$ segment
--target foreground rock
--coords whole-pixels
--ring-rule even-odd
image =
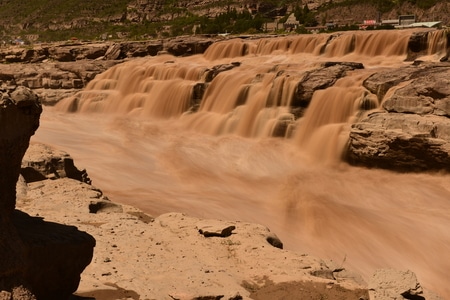
[[[83,272],[79,288],[72,300],[88,297],[100,300],[115,299],[283,299],[290,297],[301,299],[369,299],[368,286],[360,276],[331,261],[326,261],[301,253],[284,250],[282,241],[265,226],[243,222],[194,218],[180,213],[170,213],[154,218],[133,207],[110,202],[100,190],[86,183],[66,177],[51,176],[42,180],[30,182],[19,181],[18,186],[17,206],[32,216],[45,216],[47,222],[67,223],[94,234],[97,244],[92,262]],[[403,299],[414,292],[404,288],[404,279],[390,275],[401,271],[376,272],[370,282],[371,293],[377,293],[376,299],[386,299],[378,295],[388,295],[392,290],[399,291],[397,299]],[[41,144],[31,144],[26,154],[27,165],[35,165],[39,171],[41,161],[46,160],[38,157],[41,152],[45,158],[71,158],[65,153]],[[418,289],[416,294],[431,299],[440,299]],[[416,278],[410,270],[411,277]]]
[[[16,199],[16,186],[21,168],[22,158],[29,144],[30,138],[39,126],[39,120],[42,108],[37,95],[27,88],[21,86],[8,91],[3,91],[0,101],[0,248],[0,295],[2,300],[55,299],[65,299],[77,289],[82,271],[91,260],[95,241],[90,235],[78,231],[75,227],[46,222],[42,218],[32,217],[20,211],[15,211]]]
[[[15,186],[19,176],[21,160],[28,146],[30,137],[32,136],[39,125],[39,119],[42,109],[37,97],[27,89],[23,88],[19,88],[9,93],[3,91],[0,101],[0,267],[0,290],[6,289],[12,291],[16,288],[23,285],[27,286],[26,273],[25,268],[26,248],[19,236],[17,230],[13,224],[16,195]]]
[[[124,298],[139,299],[246,299],[253,292],[267,284],[294,281],[303,281],[312,288],[313,283],[326,285],[328,291],[347,293],[352,296],[346,299],[358,299],[362,296],[367,296],[367,291],[354,274],[333,267],[328,263],[308,255],[280,249],[282,243],[265,226],[235,221],[224,221],[193,218],[179,213],[164,214],[154,219],[132,207],[121,205],[119,209],[100,209],[94,213],[90,213],[89,207],[94,203],[109,201],[102,198],[100,192],[91,186],[68,178],[28,183],[26,195],[21,196],[19,202],[20,207],[32,215],[46,215],[49,221],[58,222],[74,222],[76,226],[93,234],[97,241],[97,249],[92,262],[84,272],[77,295],[102,299],[120,299]]]
[[[415,275],[411,270],[403,271],[388,269],[382,269],[376,271],[371,278],[369,282],[369,292],[371,300],[396,299],[425,299],[423,296],[423,290]]]

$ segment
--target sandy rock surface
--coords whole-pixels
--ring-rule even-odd
[[[73,226],[92,235],[96,240],[93,261],[83,272],[78,290],[69,300],[93,299],[100,300],[127,299],[234,299],[257,299],[261,300],[286,299],[347,299],[352,300],[419,299],[443,300],[429,291],[424,291],[413,272],[387,269],[377,270],[367,284],[360,276],[342,267],[343,262],[325,261],[304,253],[283,250],[283,242],[265,226],[231,220],[201,219],[174,212],[161,215],[155,218],[134,207],[111,202],[101,190],[87,183],[65,176],[67,172],[59,162],[72,159],[69,154],[42,144],[32,143],[24,156],[22,171],[33,166],[43,174],[42,180],[27,182],[21,175],[17,185],[17,208],[30,215],[42,218],[46,221]]]
[[[282,242],[264,226],[242,222],[200,219],[177,213],[164,214],[154,219],[135,208],[110,202],[98,188],[69,178],[59,178],[27,183],[23,180],[19,181],[18,188],[17,208],[33,216],[41,216],[47,221],[76,226],[79,230],[87,232],[95,237],[96,243],[93,260],[83,273],[77,295],[73,298],[84,299],[201,299],[199,297],[212,297],[203,299],[245,299],[264,286],[293,282],[304,282],[302,290],[306,291],[305,285],[310,289],[317,289],[316,284],[321,285],[326,293],[334,292],[338,296],[344,290],[341,286],[353,289],[361,287],[362,282],[349,272],[306,254],[280,249]],[[354,300],[367,296],[367,290],[351,291]]]

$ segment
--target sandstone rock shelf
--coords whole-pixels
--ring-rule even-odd
[[[330,299],[369,299],[368,286],[360,276],[346,269],[343,262],[325,261],[307,254],[284,250],[276,235],[264,226],[239,221],[203,219],[192,217],[179,213],[168,213],[154,218],[131,206],[112,203],[97,188],[74,179],[65,177],[31,182],[19,181],[17,207],[33,216],[45,216],[47,222],[65,224],[59,226],[68,228],[72,225],[93,235],[97,241],[92,262],[82,274],[79,289],[71,299],[94,298],[98,300],[116,299],[267,299],[267,295],[281,298],[296,295],[300,297],[326,297]],[[411,271],[379,270],[370,284],[373,293],[399,295],[409,293],[412,285],[416,287],[415,293],[420,296],[424,293]],[[62,152],[40,144],[32,144],[28,152],[36,159],[40,150],[45,157],[61,157]],[[93,203],[110,202],[93,213],[89,208]],[[384,284],[386,277],[391,281],[389,286]],[[384,299],[383,296],[374,296],[370,299]],[[403,280],[402,273],[409,275]],[[440,299],[434,296],[426,299]],[[204,232],[217,233],[205,235]],[[26,155],[29,162],[31,155]]]

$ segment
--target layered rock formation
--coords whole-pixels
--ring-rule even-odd
[[[40,44],[30,47],[12,47],[0,48],[0,62],[5,63],[35,63],[50,60],[60,62],[65,62],[85,60],[119,60],[127,58],[150,56],[154,56],[163,51],[178,56],[184,56],[203,53],[215,39],[199,36],[192,36],[158,40],[129,42],[125,41],[119,42],[105,42],[91,43],[73,42],[49,44]]]
[[[121,61],[100,61],[84,60],[79,62],[47,62],[31,64],[0,64],[0,84],[1,88],[7,91],[13,90],[21,86],[31,89],[40,97],[42,104],[47,105],[52,105],[57,102],[62,98],[67,97],[77,92],[95,77],[99,73],[120,62]]]
[[[28,147],[30,138],[38,128],[40,116],[42,109],[38,96],[26,87],[20,86],[9,91],[3,90],[0,101],[0,252],[0,288],[2,299],[65,299],[77,289],[81,272],[89,263],[92,257],[95,240],[88,234],[78,231],[75,227],[46,222],[41,217],[32,217],[20,211],[15,211],[16,199],[16,185],[21,169],[21,161]]]
[[[354,164],[370,167],[377,167],[405,171],[450,170],[450,63],[422,63],[418,62],[400,69],[376,73],[365,80],[364,85],[367,89],[376,94],[382,103],[381,110],[369,113],[352,126],[349,143],[347,160]]]
[[[137,42],[101,43],[78,43],[43,45],[38,45],[33,48],[16,47],[6,48],[0,48],[0,86],[4,89],[10,90],[20,86],[28,87],[40,96],[43,105],[53,105],[60,100],[71,96],[83,88],[98,74],[103,72],[114,65],[121,63],[127,59],[146,56],[154,56],[160,53],[166,53],[178,56],[185,56],[203,53],[214,41],[214,39],[198,37],[191,37],[186,39],[181,38],[153,41]]]

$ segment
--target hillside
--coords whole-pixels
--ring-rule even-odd
[[[450,22],[450,3],[445,0],[372,0],[359,1],[351,0],[318,0],[304,1],[286,0],[282,1],[268,0],[264,1],[204,0],[189,1],[181,0],[101,0],[97,1],[67,0],[63,4],[56,0],[0,0],[0,37],[6,44],[20,36],[23,40],[44,42],[48,41],[65,40],[75,37],[82,39],[141,39],[173,36],[197,33],[212,34],[228,32],[235,33],[247,33],[264,32],[265,24],[278,20],[285,21],[290,13],[294,13],[303,26],[314,26],[332,22],[341,25],[351,25],[360,23],[366,19],[390,19],[397,18],[399,14],[415,14],[418,21],[440,20],[447,26]]]

